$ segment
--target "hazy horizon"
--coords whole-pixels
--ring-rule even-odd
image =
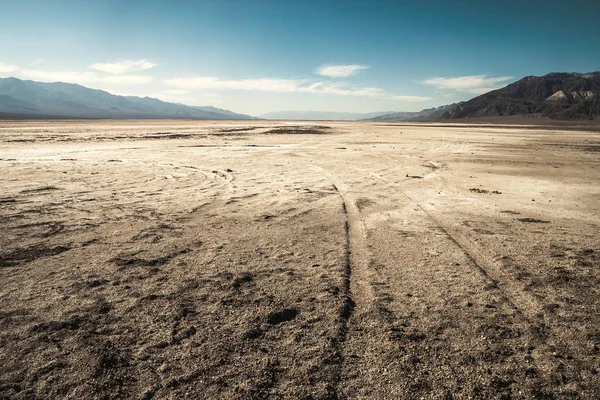
[[[600,26],[595,22],[600,6],[597,2],[577,1],[567,8],[559,1],[530,2],[526,4],[510,1],[497,5],[471,1],[451,5],[441,1],[372,3],[360,1],[313,2],[227,1],[182,2],[174,5],[159,1],[104,2],[100,3],[26,0],[4,2],[0,28],[0,76],[46,82],[69,82],[115,94],[158,98],[165,101],[197,106],[213,106],[255,116],[285,110],[302,111],[368,113],[387,110],[416,111],[464,100],[510,83],[527,75],[543,75],[550,72],[587,72],[600,69]]]

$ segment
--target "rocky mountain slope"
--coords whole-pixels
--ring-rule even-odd
[[[15,78],[0,78],[0,119],[3,115],[9,118],[24,118],[40,116],[71,118],[108,118],[112,119],[125,118],[222,119],[252,119],[250,116],[212,107],[193,107],[180,104],[164,102],[155,98],[130,96],[117,96],[101,90],[90,89],[80,85],[65,83],[46,83],[22,80]]]
[[[587,120],[600,118],[600,72],[584,73],[551,73],[541,77],[529,76],[522,79],[503,88],[489,92],[458,105],[445,113],[443,119],[521,115],[537,117],[547,117],[555,119],[576,120]]]

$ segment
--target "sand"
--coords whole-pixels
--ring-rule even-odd
[[[600,389],[600,133],[559,128],[334,122],[228,121],[2,121],[0,131],[0,398],[42,398],[305,399],[598,398]]]

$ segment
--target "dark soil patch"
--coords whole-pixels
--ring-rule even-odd
[[[278,127],[268,130],[263,133],[267,134],[326,134],[332,128],[328,126],[287,126],[283,127]]]
[[[39,258],[57,255],[72,249],[68,246],[61,246],[47,247],[43,245],[34,245],[24,248],[20,248],[4,254],[0,254],[0,268],[7,267],[12,267],[31,262]]]
[[[232,132],[242,132],[265,128],[263,127],[258,126],[256,127],[250,127],[234,128],[230,128],[220,129],[219,132],[227,133]]]
[[[550,223],[550,221],[548,221],[532,218],[519,218],[518,220],[524,223]]]
[[[38,188],[28,189],[21,191],[21,193],[30,193],[41,192],[48,191],[59,190],[61,189],[55,186],[49,185],[47,186],[43,186]]]
[[[267,322],[272,325],[276,325],[280,324],[284,322],[290,321],[295,319],[299,313],[299,310],[295,308],[288,308],[278,312],[276,312],[269,315]]]
[[[246,272],[240,276],[235,278],[232,284],[234,288],[238,288],[244,284],[247,283],[251,282],[253,279],[252,273]]]
[[[502,194],[502,192],[496,190],[492,191],[491,191],[484,189],[474,188],[470,188],[469,191],[482,194]]]
[[[192,250],[188,248],[185,248],[166,255],[162,257],[147,259],[140,258],[134,257],[121,257],[119,256],[112,259],[110,261],[115,263],[118,266],[123,267],[127,266],[136,267],[140,266],[143,267],[153,267],[163,265],[168,263],[172,259],[180,255],[185,254]]]

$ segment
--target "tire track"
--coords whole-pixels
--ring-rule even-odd
[[[345,354],[338,362],[341,375],[336,377],[337,392],[342,396],[355,394],[357,389],[353,381],[353,373],[347,371],[356,370],[377,360],[378,348],[370,346],[377,340],[381,349],[385,349],[389,334],[385,336],[380,335],[383,330],[394,331],[394,317],[379,297],[377,290],[373,285],[379,272],[368,266],[371,258],[366,248],[367,233],[360,212],[341,180],[321,168],[315,168],[331,182],[342,198],[344,210],[347,216],[347,242],[350,272],[349,279],[349,296],[356,301],[355,310],[344,322],[342,329],[343,337],[337,348],[340,354]],[[500,297],[526,327],[525,331],[526,343],[534,344],[540,350],[536,364],[542,366],[553,362],[549,348],[545,341],[549,338],[546,325],[536,317],[539,310],[539,302],[531,294],[510,286],[510,278],[496,271],[498,267],[483,254],[467,238],[438,216],[435,209],[430,210],[400,188],[399,182],[390,182],[381,175],[353,167],[357,171],[365,173],[385,183],[389,189],[393,188],[420,210],[427,219],[467,258],[469,266],[475,269],[489,287],[497,290]],[[372,384],[380,384],[380,377],[371,374],[362,378]],[[354,249],[361,243],[365,250],[355,259]],[[444,178],[440,188],[449,182]],[[549,336],[562,342],[555,334]],[[377,368],[371,363],[371,370]],[[361,354],[358,359],[354,354]],[[395,379],[402,379],[401,374]]]
[[[430,220],[437,231],[444,235],[469,261],[465,264],[470,268],[474,268],[483,279],[484,284],[495,291],[517,319],[524,325],[524,343],[537,349],[537,354],[531,362],[535,369],[543,371],[549,365],[555,365],[552,346],[545,342],[549,339],[565,343],[560,336],[548,331],[548,327],[537,316],[540,309],[539,301],[528,292],[520,291],[518,287],[511,286],[511,280],[504,274],[495,272],[499,268],[483,254],[479,248],[466,237],[455,229],[437,213],[435,209],[430,210],[400,188],[400,182],[392,183],[379,174],[366,171],[359,168],[352,168],[358,171],[365,173],[385,183],[391,191],[393,186],[397,193],[406,198],[409,202],[401,208],[406,209],[412,205],[413,209],[421,211],[425,221]],[[384,324],[389,331],[388,336],[394,340],[399,328],[402,333],[402,327],[397,328],[398,320],[391,309],[387,308],[386,301],[387,292],[379,295],[377,287],[371,286],[375,294],[373,304],[375,311],[375,317]],[[395,374],[395,382],[404,382],[399,385],[407,385],[414,376],[410,378],[403,374],[398,374],[390,368],[385,373]],[[370,341],[376,340],[377,333],[375,327],[368,326],[368,331],[362,340]],[[548,385],[553,377],[542,374],[539,378],[538,384],[542,386]],[[344,395],[357,393],[351,382],[344,382],[350,391]],[[381,348],[385,349],[387,336],[378,341]],[[379,378],[371,379],[372,384],[381,384]],[[446,179],[442,177],[440,188],[448,183]],[[387,353],[383,350],[382,357]],[[351,361],[345,364],[353,365]],[[379,275],[378,270],[373,273]],[[369,350],[365,349],[367,355]]]
[[[343,386],[342,378],[343,366],[345,362],[344,347],[349,335],[351,322],[356,313],[364,313],[374,301],[374,293],[370,283],[368,268],[370,258],[366,246],[366,239],[365,228],[358,209],[343,182],[334,175],[320,167],[311,166],[311,168],[325,177],[332,185],[342,202],[342,208],[345,218],[344,222],[345,242],[345,255],[343,281],[343,302],[339,312],[340,326],[337,338],[333,344],[337,366],[336,374],[334,378],[335,392],[335,398],[342,398]]]
[[[386,306],[374,284],[378,280],[379,272],[374,268],[369,268],[372,258],[367,247],[367,233],[360,211],[343,181],[323,168],[313,166],[314,170],[326,177],[340,197],[345,218],[346,252],[346,264],[344,276],[344,304],[340,312],[340,322],[339,338],[335,345],[336,359],[338,372],[335,377],[336,397],[341,398],[353,394],[352,383],[345,379],[354,379],[349,371],[364,368],[367,364],[374,368],[373,362],[381,356],[380,351],[390,345],[390,332],[395,332],[396,318]],[[417,205],[440,230],[444,230],[435,219],[412,198],[403,191],[398,191],[411,202],[406,206]],[[398,183],[388,182],[383,176],[355,167],[351,168],[369,175],[388,184],[387,187],[397,187]],[[469,259],[474,261],[473,257],[455,240],[448,233],[447,236],[464,252]],[[370,374],[369,378],[364,377],[372,384],[378,384],[380,376]],[[484,273],[485,279],[497,287],[497,282]],[[380,345],[372,346],[375,342]],[[356,357],[357,352],[360,356]]]
[[[449,224],[442,221],[429,210],[423,207],[422,204],[410,196],[403,190],[397,187],[397,191],[410,201],[411,203],[419,208],[451,242],[461,250],[469,260],[471,264],[493,287],[498,288],[514,310],[520,314],[529,324],[533,324],[532,320],[540,308],[535,299],[525,299],[525,297],[529,297],[526,292],[521,291],[517,292],[508,290],[502,283],[503,281],[490,270],[495,269],[490,266],[474,247],[467,242],[456,230],[449,228]],[[397,186],[397,184],[390,182],[382,176],[376,173],[370,173],[370,175],[392,186]],[[533,304],[533,306],[528,307],[526,312],[521,304]],[[440,186],[447,182],[442,178],[444,182]],[[515,298],[520,298],[516,302]]]
[[[450,227],[450,224],[443,222],[430,211],[426,210],[420,203],[416,205],[422,210],[444,235],[457,247],[462,251],[469,260],[471,265],[495,288],[499,289],[511,307],[516,312],[531,325],[534,325],[533,320],[541,307],[534,298],[522,290],[512,290],[506,287],[505,283],[508,279],[505,277],[500,277],[495,268],[487,261],[485,256],[461,234],[456,230]]]
[[[534,294],[528,292],[517,284],[515,288],[510,286],[512,279],[499,267],[495,261],[485,254],[465,235],[455,228],[439,214],[433,205],[430,210],[398,187],[398,192],[410,201],[417,207],[432,221],[439,231],[445,235],[467,258],[470,264],[493,288],[498,289],[509,306],[528,326],[528,335],[532,343],[536,343],[538,347],[548,350],[548,341],[555,341],[572,350],[569,340],[565,340],[564,333],[551,328],[546,322],[558,322],[555,315],[546,313],[541,320],[539,311],[543,309],[543,304],[539,303],[541,299]],[[377,176],[382,182],[391,183],[377,173],[371,176]]]
[[[500,272],[493,261],[489,261],[486,256],[481,253],[471,241],[455,229],[451,228],[451,224],[444,221],[438,216],[434,214],[436,210],[428,210],[419,202],[398,187],[398,183],[390,182],[379,174],[372,172],[368,175],[370,175],[384,182],[391,187],[396,187],[397,191],[417,207],[432,221],[439,231],[445,235],[467,258],[471,266],[476,269],[481,276],[493,287],[499,290],[508,304],[529,326],[532,332],[538,332],[544,328],[543,323],[535,322],[542,306],[534,295],[522,290],[518,290],[507,288],[506,282],[511,280]],[[442,186],[448,183],[446,178],[440,177],[442,181],[436,191],[441,190]],[[364,172],[364,170],[355,167],[354,169]]]
[[[192,166],[186,166],[186,168],[193,168],[197,170],[202,174],[206,176],[211,176],[214,178],[220,178],[221,182],[214,186],[208,187],[217,193],[211,193],[209,202],[201,204],[192,208],[189,214],[194,214],[200,211],[212,210],[224,207],[232,197],[234,192],[233,183],[236,177],[231,173],[226,171],[215,169],[216,170],[202,169]]]

